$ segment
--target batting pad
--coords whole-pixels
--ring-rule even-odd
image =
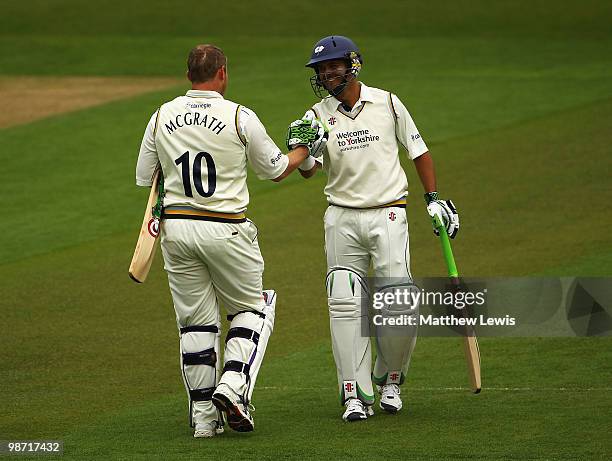
[[[241,312],[233,316],[226,338],[223,373],[219,382],[226,384],[235,392],[242,397],[245,403],[249,403],[252,397],[254,386],[262,363],[269,338],[273,331],[275,314],[276,294],[273,290],[265,290],[263,293],[265,301],[265,305],[261,312],[253,311]]]
[[[401,325],[397,326],[393,324],[376,325],[375,330],[377,354],[372,377],[375,383],[379,385],[392,384],[402,384],[409,365],[410,358],[416,342],[418,327],[419,304],[413,305],[395,303],[384,305],[378,313],[385,319],[396,319],[410,317],[414,319],[414,325]],[[381,294],[392,293],[401,290],[416,288],[413,284],[408,283],[400,285],[388,286],[376,291]]]
[[[341,404],[355,395],[366,404],[371,404],[375,401],[371,379],[371,348],[369,336],[362,336],[362,321],[368,322],[361,310],[362,296],[367,296],[367,289],[362,278],[356,273],[346,269],[334,269],[328,274],[326,282],[327,289],[333,352],[337,370]],[[354,389],[351,383],[355,383]]]
[[[180,327],[180,340],[181,364],[183,379],[189,398],[189,406],[190,424],[193,428],[196,423],[212,421],[218,419],[218,413],[211,400],[216,385],[217,371],[218,337],[219,331],[218,325],[207,325],[199,326]]]

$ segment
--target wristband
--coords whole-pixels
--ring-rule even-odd
[[[434,191],[426,193],[425,192],[424,197],[427,205],[428,205],[433,201],[439,200],[438,199],[438,195],[437,191]]]
[[[312,169],[315,165],[315,158],[309,155],[298,167],[301,171],[308,171]]]

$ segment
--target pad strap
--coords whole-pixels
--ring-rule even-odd
[[[228,321],[232,321],[237,315],[245,313],[252,313],[262,318],[265,318],[265,314],[262,312],[251,310],[244,310],[246,311],[241,311],[235,314],[229,315],[227,315],[227,319]]]
[[[194,326],[180,327],[180,333],[181,335],[186,333],[193,332],[203,332],[218,333],[219,331],[218,327],[215,325],[192,325]]]
[[[242,373],[249,376],[250,366],[249,364],[234,360],[230,360],[225,363],[223,370],[224,373],[228,371],[232,371]]]
[[[259,341],[260,334],[250,329],[242,327],[234,327],[229,330],[226,338],[225,343],[234,338],[241,338],[246,339],[251,341],[257,345]]]
[[[215,390],[214,386],[209,388],[197,389],[193,390],[189,390],[189,394],[191,401],[195,402],[202,401],[210,401]]]
[[[198,352],[190,353],[182,353],[183,361],[183,365],[206,365],[214,367],[216,364],[217,356],[214,347],[206,350]]]

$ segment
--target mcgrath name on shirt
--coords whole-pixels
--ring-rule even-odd
[[[164,123],[166,129],[169,135],[175,131],[186,126],[204,126],[216,134],[219,135],[226,126],[222,121],[209,114],[202,114],[199,112],[186,112],[181,114],[178,114],[173,118]]]

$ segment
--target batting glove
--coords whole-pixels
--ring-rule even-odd
[[[442,223],[445,225],[446,232],[451,239],[454,239],[459,229],[459,216],[452,200],[439,200],[437,192],[430,192],[424,195],[427,205],[427,211],[432,218],[437,215]],[[439,235],[438,229],[434,228],[434,234]]]
[[[323,154],[323,149],[329,137],[328,131],[322,122],[316,119],[311,119],[305,118],[300,120],[296,120],[289,125],[287,135],[286,143],[289,150],[295,149],[298,146],[302,145],[308,148],[310,156],[319,157]]]

